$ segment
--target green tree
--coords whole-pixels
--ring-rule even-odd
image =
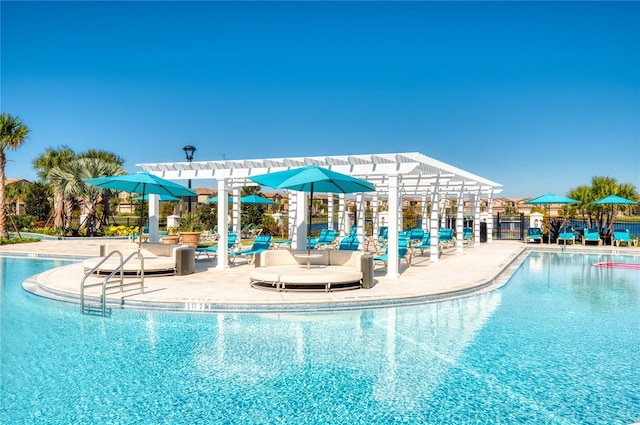
[[[28,183],[24,181],[20,181],[5,185],[5,201],[8,206],[10,213],[14,214],[18,214],[18,205],[20,201],[24,202],[25,200],[28,189]]]
[[[250,224],[262,225],[263,220],[266,209],[266,205],[256,204],[241,204],[241,226],[244,227]],[[241,197],[249,196],[251,195],[264,196],[260,191],[260,186],[247,186],[242,188],[241,193]]]
[[[6,157],[6,150],[16,150],[24,143],[28,136],[30,130],[18,117],[14,117],[10,114],[2,113],[0,116],[0,238],[8,238],[8,233],[6,223],[5,198],[5,185],[6,179],[5,175]]]
[[[49,193],[48,186],[41,182],[34,182],[29,184],[25,200],[25,213],[30,216],[33,216],[36,220],[47,221],[51,213],[51,204],[49,198]]]
[[[69,226],[71,217],[70,215],[65,216],[65,210],[70,210],[69,206],[74,203],[70,200],[65,200],[62,189],[49,179],[50,170],[56,167],[61,167],[75,160],[76,156],[75,152],[67,146],[64,145],[56,149],[48,147],[43,154],[33,159],[32,164],[37,171],[39,179],[43,182],[50,182],[53,187],[54,219],[53,226],[60,228]]]

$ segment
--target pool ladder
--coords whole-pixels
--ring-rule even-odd
[[[120,251],[114,250],[107,255],[94,267],[86,272],[80,284],[80,305],[82,314],[107,316],[107,311],[110,317],[111,309],[106,308],[107,301],[106,296],[106,290],[119,287],[120,292],[122,295],[124,286],[135,285],[140,284],[140,293],[144,295],[144,258],[139,251],[132,253],[126,259]],[[86,282],[87,278],[96,272],[100,267],[104,263],[114,255],[118,255],[120,260],[118,266],[100,282],[90,283]],[[124,284],[124,267],[128,261],[137,257],[140,261],[140,267],[138,275],[141,280]],[[84,289],[97,286],[101,286],[101,295],[97,304],[88,304]],[[119,275],[115,283],[111,280],[117,275]]]

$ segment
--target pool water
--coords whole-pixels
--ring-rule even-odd
[[[513,424],[627,424],[640,421],[640,271],[591,267],[598,261],[639,262],[638,257],[533,252],[503,289],[482,295],[434,304],[335,313],[239,314],[202,314],[115,310],[110,318],[81,315],[78,305],[42,299],[21,290],[23,279],[65,262],[0,257],[1,424]]]

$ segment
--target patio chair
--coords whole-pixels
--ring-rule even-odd
[[[623,230],[613,230],[613,242],[615,246],[619,247],[621,243],[626,243],[628,247],[632,245],[637,247],[638,240],[632,238],[628,229]]]
[[[455,246],[455,237],[453,229],[445,228],[440,228],[439,230],[438,241],[440,249]]]
[[[229,259],[232,264],[237,257],[241,256],[247,259],[247,264],[254,264],[256,254],[258,254],[269,249],[272,243],[272,235],[258,235],[255,240],[251,248],[238,250],[239,251],[229,251]]]
[[[366,237],[364,245],[365,252],[369,249],[369,245],[373,245],[376,252],[379,252],[380,245],[386,243],[388,236],[388,227],[383,226],[379,228],[378,236],[375,238],[372,236]]]
[[[600,246],[602,245],[602,240],[599,233],[597,228],[592,229],[586,228],[585,227],[584,232],[582,238],[582,245],[586,245],[587,242],[597,242],[597,245]]]
[[[567,241],[568,242],[574,243],[575,241],[575,235],[573,229],[569,228],[565,228],[565,229],[560,231],[556,240],[557,245],[558,243],[559,245],[562,240],[566,246]]]
[[[421,243],[423,239],[425,233],[423,229],[419,228],[412,228],[407,231],[408,235],[409,243],[412,245],[417,245]]]
[[[542,229],[537,227],[532,227],[527,230],[527,235],[525,239],[525,243],[527,243],[530,241],[539,241],[541,244],[543,240],[542,233]]]
[[[414,251],[420,249],[421,253],[421,255],[424,254],[424,250],[430,250],[431,244],[431,237],[430,232],[425,232],[422,241],[417,245],[413,246]]]
[[[291,249],[292,241],[292,239],[284,239],[286,240],[273,241],[271,247],[273,249],[280,249],[285,246],[285,249]]]
[[[339,233],[334,230],[329,230],[321,232],[321,235],[317,238],[312,238],[310,246],[311,249],[324,248],[334,244],[336,238]]]
[[[398,243],[398,260],[405,260],[407,264],[407,268],[411,266],[411,256],[408,247],[408,243],[407,239],[399,238]],[[374,256],[374,262],[383,262],[385,267],[389,266],[388,265],[388,246],[384,253],[380,255]]]
[[[247,237],[251,236],[251,231],[258,226],[252,223],[251,223],[244,225],[240,232],[243,238],[247,238]]]
[[[342,239],[339,244],[338,248],[339,250],[356,251],[359,249],[359,240],[355,237],[350,237],[350,236]]]
[[[472,243],[474,238],[473,231],[474,230],[470,227],[463,227],[463,243]]]
[[[211,255],[216,258],[218,247],[216,244],[215,246],[199,247],[195,249],[196,253],[195,254],[196,261],[203,252],[211,262],[212,260]],[[238,237],[237,233],[228,233],[228,249],[230,252],[238,242]]]

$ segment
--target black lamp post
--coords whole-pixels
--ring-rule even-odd
[[[186,155],[186,159],[188,163],[191,163],[193,159],[193,155],[196,150],[195,146],[189,145],[185,145],[183,149]],[[191,196],[189,196],[188,203],[188,213],[191,213],[191,207],[192,201]],[[191,179],[188,179],[188,188],[191,188]]]

